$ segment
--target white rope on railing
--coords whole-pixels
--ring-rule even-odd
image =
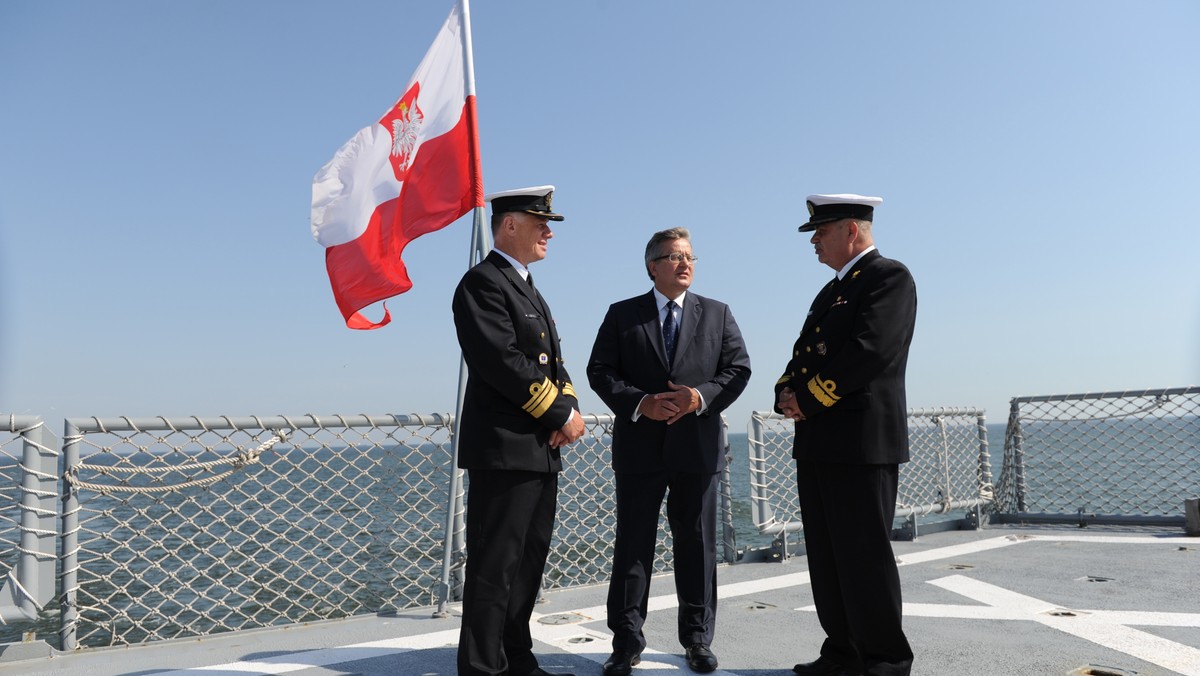
[[[43,604],[38,602],[34,594],[30,593],[21,583],[16,573],[15,569],[10,569],[6,576],[12,589],[18,593],[22,600],[33,605],[39,612],[43,610]],[[5,623],[1,617],[0,623]]]
[[[174,491],[192,487],[203,487],[219,482],[240,470],[259,461],[261,455],[289,436],[289,430],[272,430],[272,437],[255,448],[241,452],[231,457],[212,461],[192,463],[167,467],[119,467],[81,463],[72,468],[64,475],[64,479],[75,488],[91,490],[99,493],[110,492],[137,493],[157,493]],[[231,469],[216,475],[170,485],[146,486],[108,485],[79,480],[79,473],[89,470],[105,475],[124,473],[134,475],[150,475],[197,470],[211,470],[226,465],[232,465]]]
[[[1049,417],[1039,418],[1027,413],[1021,416],[1024,422],[1052,422],[1057,423],[1114,420],[1119,420],[1144,416],[1146,414],[1164,407],[1171,402],[1172,395],[1165,393],[1155,394],[1153,400],[1137,409],[1125,412],[1107,413],[1102,412],[1096,415],[1081,417]],[[1128,396],[1136,397],[1143,396],[1151,396],[1147,393],[1132,393]]]
[[[34,424],[21,428],[17,428],[15,415],[10,415],[10,420],[9,429],[14,433],[23,437],[23,442],[36,448],[43,453],[57,457],[60,451],[56,448],[47,446],[35,440],[29,433],[44,426],[44,422],[39,419]],[[44,478],[45,474],[38,475]]]
[[[995,488],[993,483],[981,483],[979,487],[979,499],[991,502],[995,502]]]

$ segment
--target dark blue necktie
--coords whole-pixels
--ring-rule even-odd
[[[663,322],[663,338],[668,364],[672,363],[675,352],[677,335],[677,325],[673,310],[679,306],[672,300],[668,302],[666,315]]]

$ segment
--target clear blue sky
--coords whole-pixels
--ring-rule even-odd
[[[1200,285],[1195,259],[1200,243],[1200,4],[1193,2],[753,2],[515,1],[473,3],[472,14],[485,188],[490,191],[547,183],[558,185],[554,207],[567,216],[534,272],[554,312],[585,413],[605,410],[586,385],[585,362],[607,305],[649,289],[640,254],[654,230],[690,227],[699,264],[693,290],[729,303],[746,337],[754,371],[749,388],[728,413],[733,432],[743,432],[751,410],[766,410],[808,306],[832,271],[819,264],[799,226],[807,193],[854,192],[884,196],[874,227],[880,251],[909,265],[921,298],[908,380],[910,407],[985,406],[990,422],[1003,423],[1013,396],[1179,386],[1200,383]],[[56,426],[62,417],[452,412],[460,361],[450,313],[450,296],[468,261],[470,217],[414,242],[404,255],[416,287],[388,303],[395,321],[377,332],[348,331],[333,302],[320,248],[309,232],[311,177],[356,130],[374,121],[396,100],[453,5],[451,0],[328,3],[213,1],[34,2],[0,2],[0,413],[37,414]]]

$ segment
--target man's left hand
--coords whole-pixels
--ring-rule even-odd
[[[654,395],[655,399],[670,401],[678,408],[678,412],[666,420],[667,424],[672,424],[687,414],[699,409],[701,400],[699,394],[695,389],[668,381],[667,385],[671,391]]]

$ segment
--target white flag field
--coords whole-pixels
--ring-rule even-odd
[[[476,207],[484,206],[474,96],[470,93],[464,69],[466,32],[462,12],[457,3],[399,99],[378,121],[358,131],[314,177],[312,192],[312,233],[317,242],[326,247],[326,266],[336,303],[350,329],[376,329],[392,320],[385,303],[383,319],[374,323],[358,312],[367,306],[409,290],[412,285],[400,255],[407,244],[418,236],[443,228]]]

